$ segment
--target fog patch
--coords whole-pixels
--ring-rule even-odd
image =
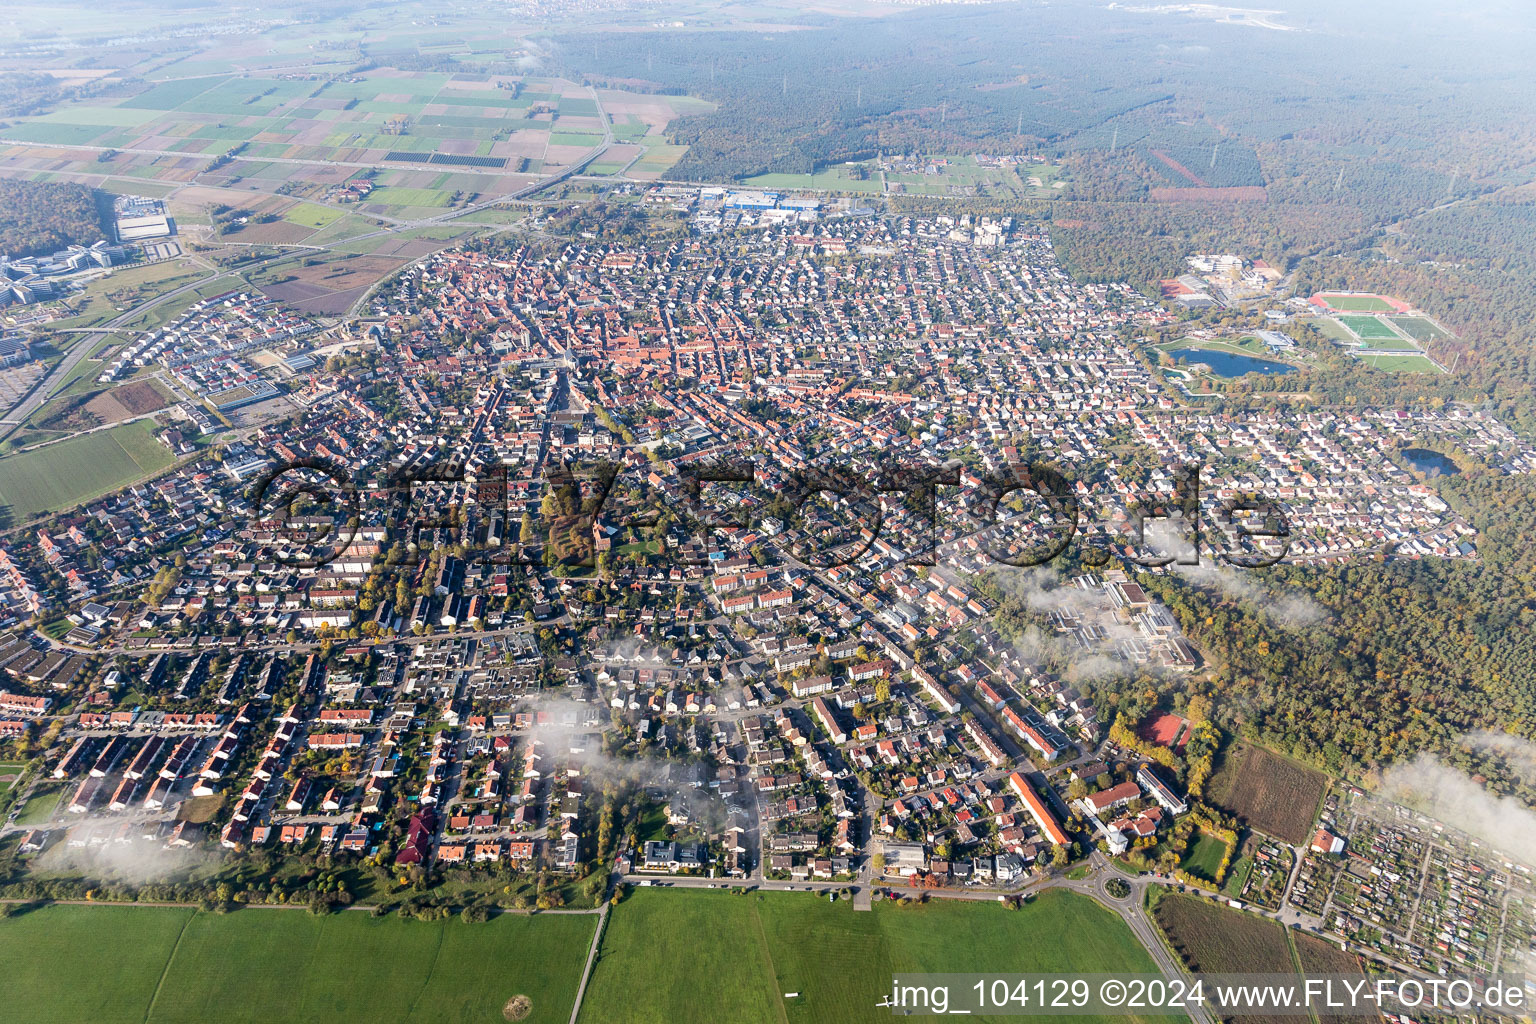
[[[1176,560],[1168,567],[1187,580],[1205,590],[1218,592],[1228,599],[1254,607],[1273,625],[1288,630],[1304,628],[1325,621],[1330,615],[1323,606],[1304,592],[1290,588],[1275,590],[1258,583],[1248,575],[1263,569],[1238,569],[1221,563],[1180,564],[1182,559],[1194,557],[1193,546],[1177,520],[1159,519],[1146,522],[1144,530],[1144,546],[1162,556],[1173,556]]]
[[[160,820],[144,822],[142,828],[132,827],[121,817],[89,816],[71,820],[59,829],[67,834],[54,840],[30,862],[34,871],[52,874],[78,874],[107,883],[137,884],[181,880],[190,872],[217,859],[217,854],[205,847],[168,848],[159,832]],[[145,833],[154,834],[156,838],[145,838]],[[83,845],[71,845],[84,839]]]
[[[1464,773],[1447,765],[1433,754],[1421,753],[1407,761],[1395,764],[1384,772],[1378,792],[1382,797],[1423,813],[1490,844],[1503,853],[1536,865],[1536,813],[1515,798],[1493,795]]]

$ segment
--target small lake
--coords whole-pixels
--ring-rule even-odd
[[[1431,477],[1455,475],[1459,473],[1457,466],[1442,454],[1430,450],[1415,448],[1400,449],[1401,456],[1415,469]]]
[[[1222,377],[1235,378],[1251,372],[1266,374],[1281,374],[1295,372],[1296,366],[1227,352],[1188,348],[1170,350],[1169,354],[1176,360],[1182,359],[1190,363],[1204,363],[1210,366],[1213,373]]]

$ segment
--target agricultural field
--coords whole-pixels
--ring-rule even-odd
[[[164,410],[176,398],[164,385],[153,379],[145,379],[94,391],[78,392],[52,400],[31,418],[34,425],[43,430],[70,433],[114,423]]]
[[[43,513],[66,508],[119,488],[134,480],[158,472],[175,462],[171,451],[152,436],[153,422],[143,420],[79,436],[0,458],[0,515],[17,524]]]
[[[1293,932],[1292,936],[1299,966],[1304,975],[1349,975],[1364,976],[1359,959],[1324,939],[1302,932]],[[1381,1017],[1375,1015],[1318,1014],[1318,1024],[1380,1024]]]
[[[500,915],[481,925],[454,920],[426,923],[352,912],[320,917],[292,910],[245,910],[226,915],[174,908],[50,906],[0,921],[0,967],[7,979],[7,1011],[36,1024],[76,1021],[193,1024],[209,1020],[294,1024],[322,1019],[388,1022],[499,1021],[508,1002],[520,994],[530,1001],[529,1022],[567,1021],[596,919],[593,915]]]
[[[8,167],[58,176],[91,175],[93,185],[104,170],[136,192],[135,181],[148,178],[163,184],[201,182],[319,201],[350,172],[333,164],[369,165],[387,174],[391,165],[443,172],[444,182],[415,194],[371,196],[367,205],[379,211],[442,209],[446,193],[487,191],[474,181],[490,179],[492,191],[509,192],[529,182],[523,164],[540,160],[543,173],[555,173],[587,157],[604,139],[598,103],[586,88],[560,79],[374,69],[361,76],[294,78],[238,73],[241,60],[188,61],[157,70],[166,75],[185,65],[188,77],[154,83],[126,99],[93,99],[39,116],[13,119],[6,137],[31,145],[4,146]],[[702,105],[688,98],[606,91],[598,94],[621,142],[632,144],[623,161],[646,147],[647,170],[665,171],[683,152],[648,152],[670,120]],[[302,209],[284,220],[287,228],[321,228],[318,216]],[[47,148],[61,145],[91,147],[86,152]],[[209,165],[216,157],[228,157],[218,168]]]
[[[1046,892],[1017,912],[990,903],[938,900],[900,907],[881,901],[867,914],[810,894],[752,893],[745,895],[692,890],[636,890],[616,909],[609,922],[580,1017],[581,1024],[621,1021],[631,1024],[712,1024],[716,1021],[782,1021],[791,1024],[849,1024],[888,1020],[890,1011],[876,1008],[896,971],[1069,971],[1090,963],[1102,971],[1155,971],[1152,961],[1117,917],[1084,897],[1064,892]],[[677,978],[658,976],[658,965],[673,965]]]
[[[1165,892],[1157,901],[1153,916],[1171,944],[1192,971],[1203,973],[1293,973],[1296,966],[1285,929],[1276,922],[1193,897]],[[1278,1024],[1295,1018],[1252,1014],[1241,1019],[1256,1024]]]
[[[341,210],[309,203],[301,203],[286,211],[283,215],[284,220],[290,223],[317,230],[326,227],[345,216]]]
[[[1206,795],[1209,802],[1240,819],[1250,827],[1295,845],[1303,844],[1308,840],[1328,783],[1326,775],[1281,756],[1243,741],[1238,741],[1224,753],[1207,787]]]
[[[404,260],[374,255],[354,255],[319,260],[310,265],[287,264],[273,269],[255,282],[265,294],[302,312],[325,315],[345,312],[373,286],[403,265]],[[419,252],[413,251],[404,255],[421,255],[441,246],[429,246]],[[380,243],[399,240],[381,237]]]
[[[7,1014],[39,1024],[68,1024],[88,1020],[101,1024],[143,1024],[162,973],[182,932],[195,913],[189,909],[52,906],[0,920],[0,969],[6,978]]]

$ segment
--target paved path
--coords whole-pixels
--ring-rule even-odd
[[[598,913],[599,919],[589,951],[570,1016],[569,1024],[576,1024],[598,951],[609,910],[609,904],[605,902]]]

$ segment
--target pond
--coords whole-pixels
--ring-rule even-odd
[[[1207,350],[1191,348],[1170,350],[1170,355],[1177,360],[1181,359],[1191,363],[1204,363],[1210,366],[1213,373],[1221,377],[1236,378],[1250,372],[1265,374],[1279,374],[1295,372],[1296,367],[1286,364],[1218,350]]]
[[[1414,469],[1431,477],[1455,475],[1459,473],[1459,469],[1450,459],[1435,451],[1418,448],[1400,449],[1400,454]]]

